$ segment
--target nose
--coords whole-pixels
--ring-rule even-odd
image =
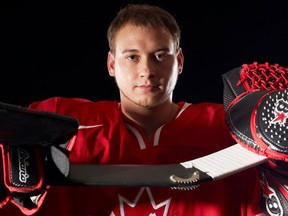
[[[140,72],[140,76],[143,77],[154,77],[155,75],[155,67],[152,61],[147,58],[146,59],[142,59],[139,70]]]

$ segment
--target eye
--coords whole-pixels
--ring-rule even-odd
[[[137,55],[130,55],[126,57],[128,58],[126,59],[133,61],[135,61],[137,59]]]
[[[161,53],[156,53],[155,56],[156,60],[159,61],[164,61],[166,59],[167,55],[168,54],[163,52]]]

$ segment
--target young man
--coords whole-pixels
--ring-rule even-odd
[[[102,101],[96,102],[75,98],[64,98],[56,97],[31,104],[31,108],[58,113],[75,117],[83,127],[79,129],[74,145],[69,157],[72,163],[121,164],[159,164],[178,163],[206,155],[229,146],[235,143],[226,127],[223,105],[210,103],[191,104],[187,102],[173,103],[173,93],[177,80],[183,69],[184,57],[180,44],[180,30],[174,18],[166,11],[156,6],[140,5],[129,5],[121,10],[109,26],[107,35],[110,49],[107,59],[107,65],[110,76],[114,78],[119,89],[120,101]],[[258,203],[260,191],[257,175],[254,169],[248,170],[220,180],[208,182],[193,190],[173,190],[167,187],[50,187],[43,203],[36,215],[46,216],[57,215],[82,216],[86,215],[105,216],[173,216],[226,216],[255,215],[259,214]],[[13,204],[8,204],[0,211],[0,215],[21,215],[19,210]]]

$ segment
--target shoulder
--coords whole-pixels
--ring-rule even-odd
[[[56,106],[54,107],[61,106],[83,106],[92,107],[94,106],[101,107],[105,106],[106,108],[109,107],[113,107],[118,106],[118,102],[116,101],[93,101],[88,99],[82,98],[76,98],[58,97],[52,97],[44,100],[32,102],[29,107],[31,108],[35,108],[42,109],[40,108],[46,109],[44,108],[49,109],[49,106]]]
[[[107,113],[111,114],[114,112],[118,112],[119,103],[116,101],[93,101],[83,98],[76,98],[56,97],[52,97],[41,101],[34,102],[30,104],[29,108],[45,111],[60,113],[58,114],[70,115],[74,117],[79,117],[79,115],[92,115],[94,116],[99,113],[103,113],[103,114]]]
[[[191,126],[191,127],[195,127],[199,128],[196,130],[201,130],[208,131],[206,130],[220,131],[227,128],[226,121],[224,106],[223,104],[217,103],[206,102],[195,104],[185,102],[179,104],[180,110],[177,117],[177,120],[183,124],[184,123]]]
[[[191,114],[194,116],[196,116],[197,114],[206,115],[210,115],[208,116],[214,115],[218,115],[223,116],[225,112],[224,111],[224,105],[219,103],[206,102],[194,104],[186,102],[180,102],[178,103],[179,109],[179,113]]]

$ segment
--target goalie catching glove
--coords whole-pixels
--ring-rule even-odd
[[[261,64],[255,62],[251,65],[245,64],[240,68],[236,68],[223,75],[224,87],[224,104],[226,111],[226,119],[232,135],[237,142],[255,153],[279,160],[288,161],[288,132],[287,128],[288,106],[288,93],[287,89],[288,83],[288,69],[277,64],[272,65],[267,63]]]
[[[68,152],[73,146],[76,133],[78,129],[78,122],[76,119],[56,114],[39,111],[3,103],[0,102],[0,170],[0,207],[5,205],[10,202],[17,206],[25,215],[31,215],[38,211],[46,195],[48,187],[45,182],[44,170],[53,169],[53,175],[60,173],[63,175],[68,174],[69,168]]]
[[[236,141],[244,147],[257,154],[265,156],[269,159],[266,163],[257,166],[261,185],[263,189],[262,197],[259,204],[261,209],[268,215],[281,216],[288,214],[288,193],[286,185],[288,185],[288,120],[288,68],[275,64],[266,63],[262,64],[255,62],[251,64],[245,64],[228,72],[223,74],[224,90],[224,105],[226,112],[226,119],[231,134]]]

